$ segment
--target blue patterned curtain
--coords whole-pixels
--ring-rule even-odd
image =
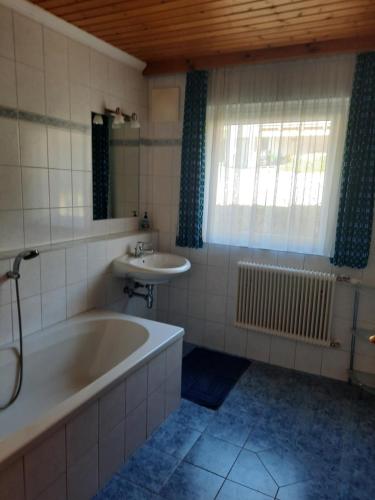
[[[202,233],[204,201],[205,163],[205,133],[208,73],[204,71],[195,71],[187,74],[185,97],[182,149],[179,218],[178,235],[175,244],[182,247],[199,248],[203,246]]]
[[[367,266],[371,240],[375,184],[375,52],[358,55],[356,65],[345,146],[341,188],[334,257],[330,260],[334,265],[356,268],[363,268]]]
[[[103,121],[103,125],[97,125],[92,122],[92,139],[93,191],[93,219],[95,220],[108,219],[109,186],[110,177],[109,166],[109,139],[108,116],[102,115]],[[94,115],[92,112],[92,119]]]

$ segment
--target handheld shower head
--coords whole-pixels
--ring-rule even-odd
[[[36,248],[31,250],[26,250],[18,254],[15,259],[13,265],[13,269],[7,273],[8,278],[17,279],[21,278],[20,277],[19,268],[20,268],[20,264],[22,260],[30,260],[38,256],[39,256],[39,252]]]

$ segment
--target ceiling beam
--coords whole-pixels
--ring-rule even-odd
[[[183,58],[149,61],[143,72],[144,75],[167,74],[214,68],[231,65],[237,65],[267,62],[289,59],[318,56],[341,53],[354,53],[375,50],[375,34],[370,36],[346,38],[310,43],[295,45],[235,52],[196,57],[189,59]]]

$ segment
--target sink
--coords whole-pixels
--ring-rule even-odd
[[[114,274],[119,277],[124,277],[131,278],[144,285],[148,284],[153,285],[167,282],[190,269],[191,265],[188,259],[178,255],[172,254],[155,252],[153,254],[137,257],[126,255],[118,258],[114,260],[113,265]]]

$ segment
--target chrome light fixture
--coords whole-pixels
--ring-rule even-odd
[[[115,129],[119,128],[123,125],[125,124],[125,118],[119,107],[117,107],[114,114],[113,112],[112,115],[114,118],[112,124],[112,128]]]
[[[130,128],[134,129],[138,129],[140,128],[140,124],[138,120],[137,114],[136,113],[132,113],[130,123]]]
[[[101,114],[96,113],[93,117],[93,124],[96,125],[103,125],[104,123],[103,118]]]

